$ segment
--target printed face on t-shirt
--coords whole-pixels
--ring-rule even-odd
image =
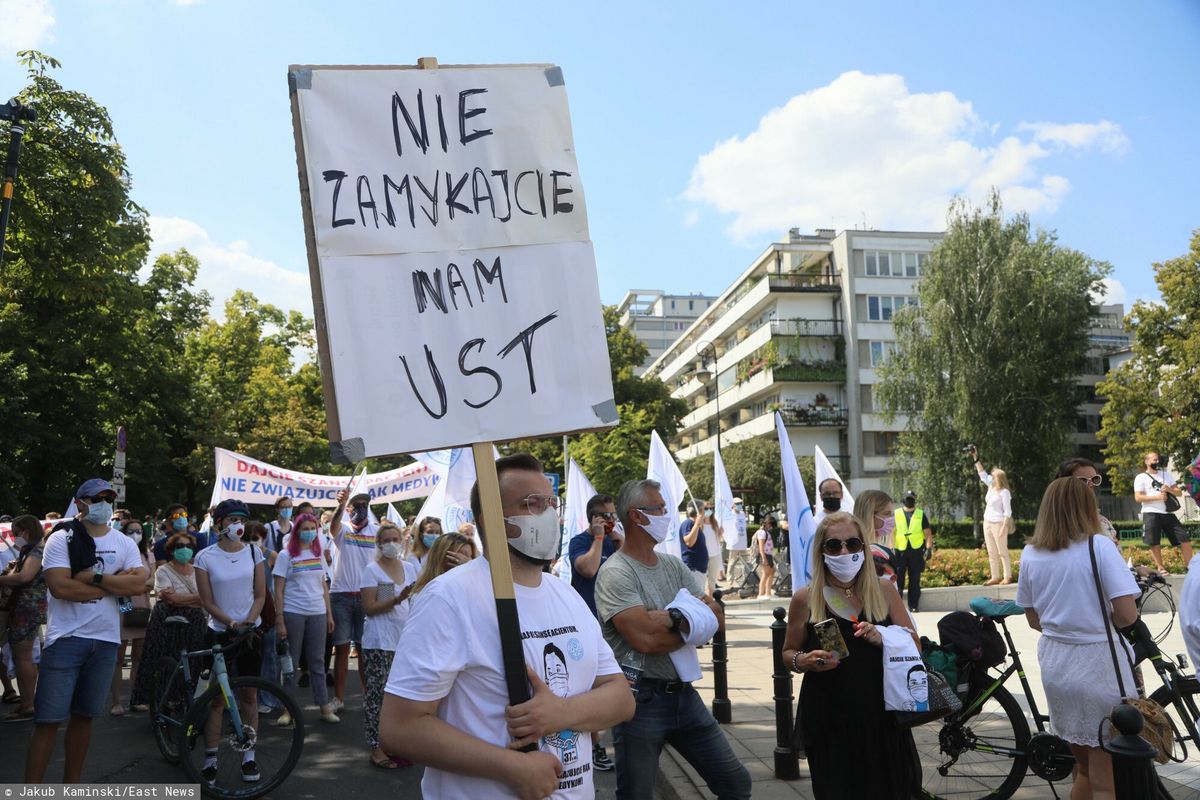
[[[543,659],[546,685],[558,696],[565,698],[569,692],[569,674],[563,654],[554,643],[547,643],[544,648]]]
[[[928,700],[928,691],[927,674],[924,668],[920,665],[915,665],[910,670],[908,674],[908,690],[913,700],[918,703],[926,703]]]

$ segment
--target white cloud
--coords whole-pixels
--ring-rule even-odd
[[[252,255],[248,243],[240,240],[227,243],[215,242],[204,228],[193,221],[181,218],[151,216],[150,221],[152,243],[150,263],[159,255],[185,248],[199,260],[200,268],[196,285],[213,295],[213,316],[223,317],[224,302],[238,289],[250,291],[261,301],[288,310],[297,310],[311,317],[313,312],[308,273],[287,269],[271,261]]]
[[[0,48],[9,51],[28,49],[35,49],[52,40],[51,30],[56,22],[53,9],[49,0],[0,0]]]
[[[1127,291],[1123,285],[1119,280],[1110,277],[1102,280],[1103,287],[1102,290],[1094,299],[1097,303],[1114,304],[1127,304],[1128,300]]]
[[[1071,188],[1066,177],[1047,173],[1042,162],[1060,150],[1096,148],[1111,152],[1124,137],[1118,126],[1108,122],[1086,125],[1023,124],[1018,132],[1032,132],[1032,138],[1011,135],[994,144],[977,144],[975,139],[995,137],[998,128],[981,120],[970,102],[947,92],[910,94],[901,75],[868,75],[855,71],[842,74],[828,85],[791,98],[786,104],[767,113],[752,133],[722,141],[696,161],[684,198],[733,216],[729,231],[737,240],[789,228],[852,227],[865,219],[872,228],[943,230],[949,201],[959,194],[979,203],[995,185],[1009,211],[1053,212]]]
[[[1033,132],[1035,141],[1076,149],[1097,149],[1103,152],[1114,153],[1123,153],[1129,151],[1130,143],[1118,124],[1102,119],[1099,123],[1082,123],[1060,124],[1046,122],[1024,123],[1018,126],[1018,130]]]

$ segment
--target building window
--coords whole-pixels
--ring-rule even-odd
[[[690,300],[688,302],[688,310],[693,312],[694,308],[694,301]]]
[[[888,252],[866,251],[865,256],[865,274],[870,277],[898,277],[915,278],[920,277],[928,259],[928,254],[922,253],[900,252]]]
[[[907,305],[918,305],[917,298],[912,296],[876,296],[872,295],[867,297],[868,319],[872,321],[890,321],[894,313]]]
[[[895,342],[889,341],[869,341],[870,365],[873,368],[880,366],[894,351],[896,346]]]
[[[673,311],[676,307],[676,303],[675,300],[671,300],[670,302],[670,306]]]
[[[873,437],[875,450],[873,455],[891,455],[895,450],[898,444],[898,434],[894,432],[876,432]]]

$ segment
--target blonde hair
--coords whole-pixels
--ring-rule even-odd
[[[881,490],[869,489],[860,493],[855,501],[853,514],[863,526],[867,534],[864,540],[869,544],[879,543],[891,548],[894,542],[878,539],[875,533],[875,515],[887,516],[886,507],[893,502],[891,496]]]
[[[410,597],[414,596],[429,583],[447,571],[446,560],[447,551],[468,547],[471,553],[471,559],[478,557],[473,541],[459,533],[453,532],[442,534],[428,551],[421,571],[413,586]]]
[[[392,530],[397,531],[400,536],[401,541],[403,541],[403,530],[395,523],[388,519],[380,520],[376,533],[376,543],[375,560],[380,561],[383,557],[380,547],[380,538],[385,531]]]
[[[1011,488],[1005,471],[997,467],[992,470],[993,484],[997,490],[1011,490]]]
[[[829,618],[831,614],[824,600],[824,588],[829,585],[822,546],[828,535],[828,531],[835,526],[849,524],[854,526],[863,542],[863,564],[856,577],[853,586],[863,603],[863,615],[868,621],[879,622],[888,615],[887,602],[876,573],[866,530],[861,519],[846,512],[836,512],[825,516],[819,524],[813,537],[811,550],[812,576],[808,586],[809,618],[814,624]]]
[[[1063,550],[1074,542],[1082,541],[1101,531],[1101,523],[1095,498],[1090,486],[1084,482],[1072,477],[1057,478],[1049,484],[1043,496],[1033,536],[1030,541],[1035,548],[1052,551]]]

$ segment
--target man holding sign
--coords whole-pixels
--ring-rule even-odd
[[[382,710],[380,729],[383,750],[427,765],[421,788],[424,798],[486,797],[593,798],[591,733],[632,718],[634,711],[633,697],[593,614],[574,590],[542,571],[559,552],[558,502],[536,458],[517,453],[496,461],[508,545],[507,553],[487,555],[509,559],[514,582],[527,675],[533,694],[527,703],[509,706],[488,562],[478,558],[441,576],[418,594],[409,621],[398,644]],[[485,519],[477,486],[472,492],[471,509],[482,526]],[[530,753],[517,749],[536,744]]]
[[[345,686],[349,664],[349,653],[351,641],[360,648],[364,631],[365,615],[359,586],[362,574],[375,557],[378,525],[371,522],[369,509],[370,495],[365,492],[356,492],[352,497],[348,489],[338,494],[338,504],[330,523],[330,534],[339,551],[330,587],[330,602],[335,625],[332,640],[335,652],[335,697],[333,703],[335,712],[344,706]],[[348,499],[350,508],[349,523],[342,522]],[[358,673],[365,694],[365,672],[360,669]]]

